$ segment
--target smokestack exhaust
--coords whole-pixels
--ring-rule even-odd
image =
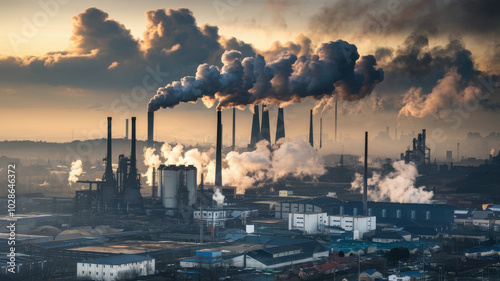
[[[285,138],[285,134],[284,115],[284,109],[282,108],[278,108],[277,127],[276,131],[275,144],[279,139],[284,138]]]
[[[313,110],[310,110],[310,123],[309,138],[309,142],[312,147],[314,147],[313,132]]]
[[[216,151],[216,167],[215,182],[215,186],[222,186],[222,128],[221,113],[221,109],[217,110],[217,130]]]
[[[364,164],[364,178],[363,197],[363,213],[365,216],[368,215],[367,200],[367,183],[368,173],[367,175],[368,166],[367,162],[368,156],[367,158],[368,152],[368,132],[365,132],[365,145]]]
[[[147,118],[148,122],[147,127],[148,125],[147,140],[147,145],[148,147],[152,147],[153,146],[154,134],[154,111],[148,111]]]

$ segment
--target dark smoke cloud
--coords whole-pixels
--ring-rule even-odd
[[[208,25],[198,26],[194,17],[189,9],[167,10],[154,10],[146,12],[146,29],[144,33],[144,40],[140,41],[132,36],[130,31],[125,26],[110,18],[108,14],[96,8],[89,8],[73,18],[73,31],[69,48],[65,51],[51,52],[41,56],[16,57],[12,56],[0,56],[0,83],[9,84],[46,84],[56,86],[62,85],[71,87],[128,90],[143,84],[144,77],[149,74],[146,69],[158,70],[164,73],[169,73],[168,80],[161,84],[178,79],[195,71],[200,64],[207,63],[221,66],[220,57],[226,49],[238,50],[248,56],[255,56],[255,51],[251,45],[233,38],[224,38],[219,35],[217,27]]]
[[[344,100],[357,100],[369,95],[377,83],[383,80],[383,69],[376,69],[376,59],[372,56],[365,56],[360,59],[356,46],[341,40],[322,44],[315,55],[297,57],[294,53],[284,52],[272,60],[267,62],[260,55],[244,58],[239,51],[226,51],[222,57],[223,66],[220,70],[216,67],[203,64],[199,66],[195,77],[188,76],[159,89],[157,94],[149,103],[148,110],[155,111],[161,108],[171,108],[182,102],[194,102],[199,99],[218,100],[220,107],[234,107],[260,103],[267,103],[282,104],[296,103],[307,97],[318,99],[338,93]]]
[[[324,34],[337,35],[356,30],[367,36],[385,34],[394,34],[411,32],[415,27],[432,28],[438,28],[440,32],[451,33],[459,32],[463,34],[480,35],[495,35],[500,27],[500,2],[496,0],[459,0],[453,1],[443,0],[431,1],[427,0],[407,1],[394,0],[390,1],[377,1],[373,0],[357,1],[341,0],[327,5],[310,19],[311,30]]]

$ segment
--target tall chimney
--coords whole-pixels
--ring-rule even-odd
[[[258,105],[254,105],[254,110],[252,123],[251,138],[249,148],[255,148],[255,144],[259,141],[260,131],[259,109],[259,107]]]
[[[335,143],[337,143],[337,105],[338,99],[336,95],[335,102]]]
[[[232,151],[235,151],[235,108],[233,108],[233,121],[232,126],[233,124],[232,131]]]
[[[264,139],[271,143],[270,136],[270,129],[269,112],[267,107],[265,106],[267,105],[262,105],[262,116],[261,135],[261,139]]]
[[[132,133],[131,148],[130,165],[130,169],[129,176],[135,177],[137,175],[136,158],[136,117],[132,117]]]
[[[309,142],[312,147],[314,147],[313,132],[313,110],[310,110],[310,123],[309,138]]]
[[[152,174],[152,197],[154,200],[157,196],[156,178],[156,169],[157,168],[153,167]]]
[[[108,124],[107,147],[107,152],[105,160],[106,164],[105,172],[103,176],[103,181],[101,184],[100,193],[99,195],[100,199],[106,202],[111,200],[116,194],[116,183],[112,167],[112,117],[107,117]]]
[[[129,119],[126,119],[126,134],[125,139],[128,140],[129,130]]]
[[[459,153],[459,143],[457,143],[457,163],[460,162]]]
[[[215,186],[222,186],[222,128],[221,113],[221,109],[217,110],[217,125],[216,156],[216,167],[215,182]]]
[[[365,145],[364,164],[364,178],[363,197],[363,213],[365,216],[368,215],[367,200],[367,179],[368,175],[367,171],[368,169],[367,164],[368,166],[367,162],[368,156],[367,158],[368,152],[368,132],[365,132]]]
[[[277,125],[275,141],[276,142],[281,138],[285,138],[285,134],[284,117],[284,110],[283,108],[279,108],[278,110]]]
[[[154,134],[154,111],[148,111],[147,117],[148,123],[148,128],[147,137],[148,137],[147,141],[147,145],[148,147],[152,147],[153,146]]]
[[[131,146],[131,152],[129,164],[129,171],[126,182],[124,186],[123,196],[123,200],[127,203],[138,203],[142,202],[142,197],[140,191],[140,181],[137,170],[136,163],[136,117],[132,117],[132,123]]]
[[[106,180],[110,179],[107,177],[113,177],[112,162],[112,117],[107,117],[108,126],[107,145],[106,165],[106,171],[105,169],[106,175]]]
[[[322,146],[322,118],[320,118],[320,140],[319,147],[321,150]]]

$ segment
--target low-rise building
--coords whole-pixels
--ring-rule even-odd
[[[84,279],[104,281],[111,281],[129,279],[140,276],[145,276],[155,274],[155,259],[146,256],[134,255],[114,255],[89,261],[79,262],[77,264],[77,279]]]
[[[328,216],[327,213],[290,213],[288,218],[289,230],[296,229],[302,231],[306,234],[314,234],[329,233],[333,230],[331,227],[338,227],[346,231],[353,232],[353,238],[358,239],[362,238],[364,234],[376,229],[376,217],[372,216],[362,216],[332,215]]]

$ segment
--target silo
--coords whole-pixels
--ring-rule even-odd
[[[165,167],[161,172],[162,176],[161,177],[162,182],[161,183],[161,194],[162,202],[165,208],[173,210],[177,210],[178,194],[178,188],[179,174],[178,167],[174,166],[175,165],[171,165]]]
[[[190,166],[186,166],[186,186],[189,193],[188,197],[188,201],[190,206],[196,203],[196,199],[197,181],[197,168],[192,165],[188,165]]]

